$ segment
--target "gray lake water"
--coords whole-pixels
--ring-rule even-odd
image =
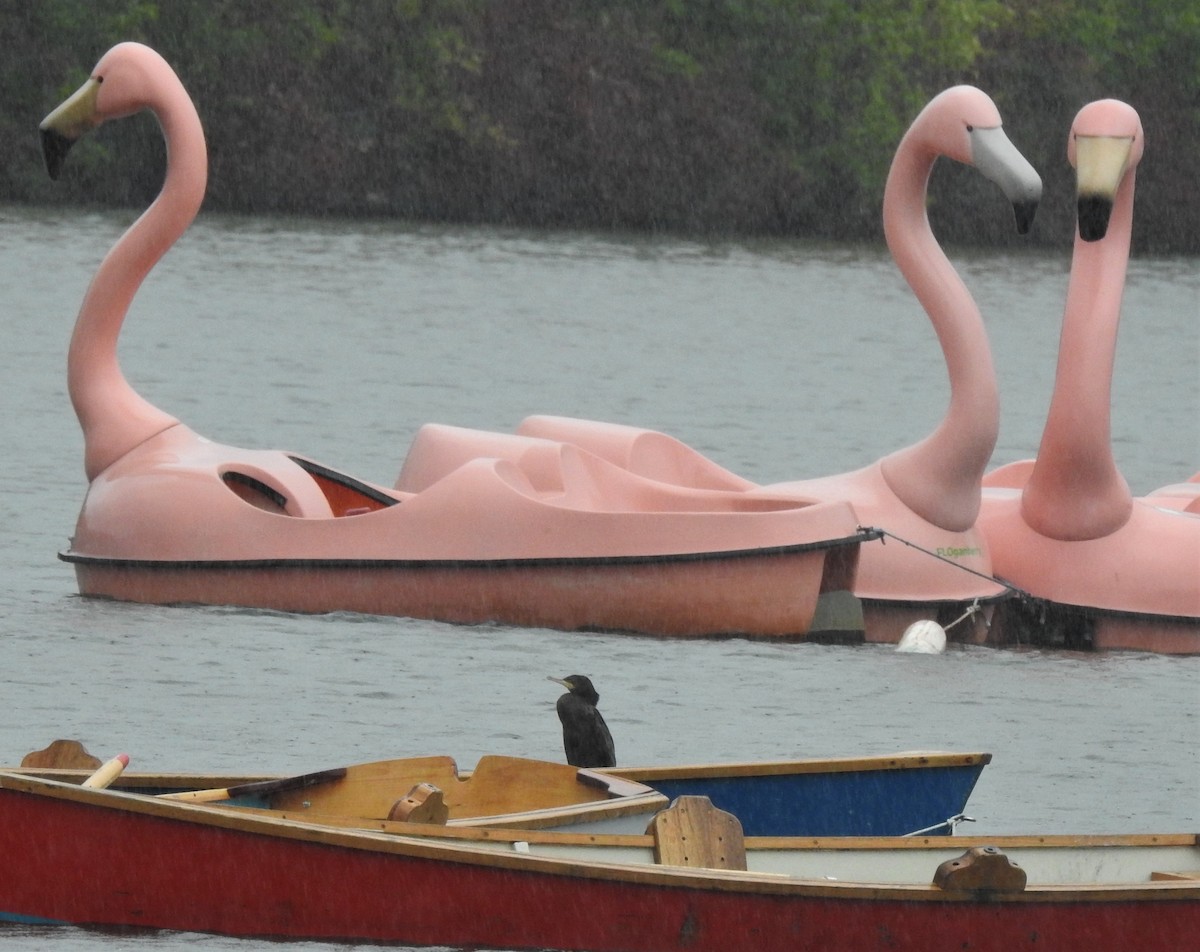
[[[884,646],[838,647],[725,640],[695,642],[341,615],[311,617],[217,608],[165,608],[80,599],[72,570],[59,560],[84,493],[81,438],[64,387],[66,345],[87,280],[133,214],[0,207],[0,318],[5,328],[0,483],[0,667],[8,715],[0,723],[0,762],[13,763],[57,737],[80,738],[97,757],[128,751],[135,769],[303,771],[392,756],[449,753],[467,768],[486,752],[561,759],[553,676],[585,672],[596,681],[621,763],[854,755],[937,748],[993,752],[970,804],[970,833],[1169,832],[1200,829],[1200,658],[955,648],[940,657],[901,655]],[[157,268],[136,300],[122,338],[122,366],[139,391],[201,433],[229,444],[298,451],[371,481],[392,483],[416,428],[431,421],[508,431],[531,412],[586,416],[663,429],[744,476],[765,483],[854,469],[928,434],[944,412],[948,386],[933,331],[883,248],[781,242],[719,243],[617,236],[204,216]],[[1113,441],[1119,465],[1137,494],[1200,470],[1200,260],[1176,257],[1132,262],[1114,380]],[[951,252],[988,321],[1004,411],[995,464],[1035,454],[1051,387],[1070,255],[1062,252]],[[7,948],[166,952],[180,947],[264,952],[279,945],[191,935],[112,936],[79,930],[2,929]]]

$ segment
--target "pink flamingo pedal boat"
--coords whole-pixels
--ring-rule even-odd
[[[1000,429],[998,390],[987,336],[978,307],[934,237],[926,212],[927,183],[940,155],[973,166],[999,186],[1013,204],[1019,232],[1028,231],[1041,194],[1041,179],[1003,133],[1001,117],[990,97],[974,87],[957,86],[938,94],[916,117],[897,149],[885,188],[883,212],[886,239],[896,263],[928,314],[943,350],[950,379],[950,406],[941,424],[925,440],[851,473],[762,487],[725,470],[673,438],[658,432],[619,424],[546,416],[529,417],[520,426],[517,434],[578,446],[632,473],[675,487],[720,494],[739,494],[745,500],[850,501],[863,524],[876,527],[897,539],[862,548],[853,593],[861,600],[865,639],[896,644],[912,624],[932,618],[948,627],[955,621],[969,622],[953,635],[958,641],[989,641],[986,613],[1012,590],[993,576],[987,541],[977,525],[984,472]],[[406,465],[429,476],[446,474],[471,455],[466,435],[431,431],[415,440]],[[498,435],[477,433],[476,453],[487,454],[504,445]],[[521,443],[506,444],[519,458]]]
[[[673,486],[626,471],[581,448],[543,441],[529,447],[523,468],[502,457],[473,457],[417,489],[369,484],[297,454],[233,448],[208,441],[135,393],[117,365],[117,339],[131,300],[149,271],[191,224],[206,192],[207,154],[200,119],[179,78],[156,51],[125,42],[105,53],[87,82],[41,123],[48,172],[56,178],[69,143],[104,121],[148,109],[159,119],[168,147],[167,175],[159,197],[109,252],[89,286],[76,323],[68,358],[68,388],[83,431],[88,489],[69,549],[60,557],[74,565],[81,594],[141,602],[221,604],[303,612],[349,611],[463,622],[496,622],[567,629],[625,630],[661,635],[803,636],[810,633],[821,593],[843,591],[853,584],[859,545],[879,535],[862,527],[850,503]]]
[[[1031,613],[1025,600],[1014,600],[1004,610],[1015,614],[1004,626],[1040,640],[1051,638],[1076,648],[1129,649],[1185,654],[1200,654],[1200,517],[1186,487],[1169,488],[1135,499],[1115,464],[1110,443],[1111,376],[1131,237],[1135,171],[1144,151],[1144,135],[1137,112],[1122,101],[1102,100],[1088,104],[1076,115],[1068,142],[1068,158],[1077,171],[1078,221],[1054,387],[1037,459],[1016,462],[988,474],[980,523],[991,547],[995,572],[1035,597]]]

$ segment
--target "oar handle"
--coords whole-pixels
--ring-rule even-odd
[[[103,764],[81,783],[82,787],[102,789],[107,787],[118,777],[128,764],[130,759],[127,754],[121,753]]]
[[[348,768],[339,767],[297,776],[263,781],[250,782],[225,788],[215,788],[164,794],[159,794],[160,798],[192,802],[209,802],[253,796],[266,797],[277,793],[300,789],[345,778]]]

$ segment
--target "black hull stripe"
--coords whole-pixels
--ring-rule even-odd
[[[452,569],[475,568],[500,569],[548,567],[583,567],[687,563],[771,557],[832,549],[878,539],[881,535],[875,530],[866,530],[855,535],[818,542],[744,550],[635,556],[524,558],[502,559],[424,559],[402,560],[376,559],[256,559],[234,560],[149,560],[100,557],[68,552],[57,553],[60,560],[79,565],[152,570],[277,569]]]

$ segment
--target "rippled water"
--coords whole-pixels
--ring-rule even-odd
[[[0,615],[0,667],[9,713],[0,726],[0,761],[12,762],[56,737],[79,737],[98,757],[128,750],[136,768],[301,771],[390,756],[449,752],[467,767],[485,753],[562,757],[550,675],[591,674],[623,763],[886,753],[923,747],[993,752],[970,806],[976,833],[1194,831],[1200,824],[1200,658],[956,648],[939,657],[900,655],[884,646],[777,645],[739,640],[696,642],[338,615],[311,617],[224,609],[164,608],[81,600],[56,552],[66,544],[84,491],[81,438],[65,392],[65,352],[72,322],[91,272],[131,215],[0,208],[0,268],[5,334]],[[562,413],[645,425],[674,434],[731,469],[762,483],[853,469],[924,436],[942,416],[947,392],[944,367],[929,325],[882,249],[779,242],[709,244],[668,239],[205,217],[161,264],[138,297],[121,343],[124,369],[141,392],[203,434],[231,444],[296,450],[372,481],[391,483],[417,426],[429,420],[508,431],[529,413]],[[1120,468],[1139,494],[1200,470],[1200,261],[1159,259],[1132,263],[1114,385],[1113,439]],[[997,464],[1035,453],[1052,380],[1069,256],[953,253],[988,322],[1004,404]],[[0,933],[11,948],[277,950],[274,944],[166,934],[137,937],[9,928]]]

